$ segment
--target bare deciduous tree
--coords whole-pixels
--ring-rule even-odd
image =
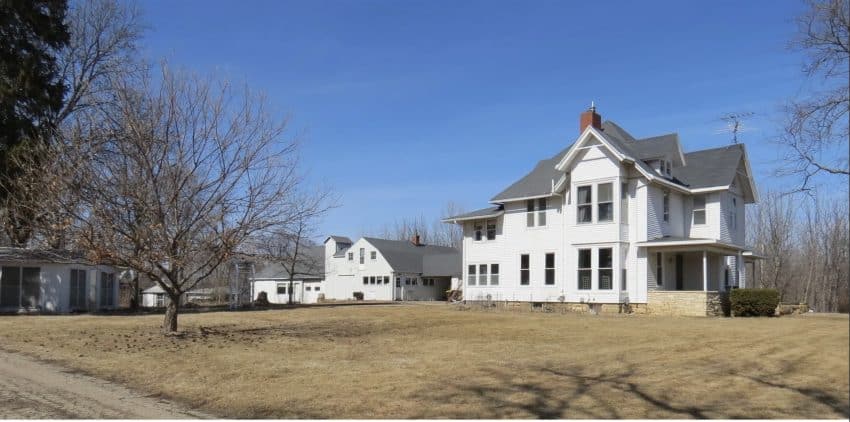
[[[801,178],[796,191],[810,190],[812,178],[819,174],[837,175],[845,180],[850,173],[848,166],[848,139],[850,132],[848,117],[850,110],[850,11],[848,0],[808,0],[809,10],[797,19],[799,31],[798,37],[790,44],[792,48],[806,53],[807,57],[803,70],[817,88],[808,98],[792,101],[786,105],[787,121],[778,142],[786,147],[785,166],[778,172],[783,175],[793,175]]]
[[[0,221],[9,240],[16,246],[26,246],[35,235],[35,243],[55,248],[65,246],[65,233],[71,221],[62,208],[56,206],[59,201],[56,195],[64,195],[66,203],[73,194],[64,190],[68,185],[60,182],[62,175],[55,161],[65,158],[62,150],[70,138],[81,139],[80,132],[98,123],[92,119],[93,109],[110,100],[114,81],[140,72],[145,66],[137,57],[137,45],[144,29],[138,9],[130,3],[113,0],[87,0],[73,3],[66,18],[70,36],[69,42],[57,55],[59,77],[67,88],[66,96],[60,109],[53,115],[48,116],[49,121],[45,126],[53,129],[42,134],[46,138],[35,142],[25,155],[16,155],[11,159],[23,171],[19,178],[10,181],[3,188],[15,194],[6,197],[0,207]]]
[[[323,276],[323,256],[318,247],[312,240],[317,222],[335,203],[331,197],[330,191],[322,189],[308,195],[303,195],[300,199],[295,201],[289,220],[283,224],[274,226],[260,236],[256,243],[258,252],[264,259],[282,265],[288,274],[289,287],[288,304],[293,304],[294,288],[294,281],[304,276]]]
[[[391,224],[384,224],[379,230],[367,231],[363,235],[371,235],[381,238],[395,240],[409,240],[415,235],[419,235],[421,243],[460,248],[462,244],[462,227],[455,224],[448,224],[441,222],[445,218],[464,213],[462,208],[454,202],[450,201],[443,208],[439,217],[429,224],[423,215],[416,217],[405,217],[396,220]]]
[[[251,94],[248,90],[181,72],[172,72],[164,65],[155,85],[151,76],[144,76],[139,86],[134,79],[119,81],[107,106],[98,107],[102,124],[94,134],[96,142],[87,137],[77,144],[75,160],[69,160],[75,177],[72,189],[77,192],[81,206],[74,207],[78,241],[98,259],[134,269],[157,283],[169,297],[163,328],[164,332],[175,332],[182,295],[215,272],[249,236],[278,225],[286,225],[292,217],[293,201],[301,181],[297,174],[296,142],[283,140],[286,121],[272,116],[263,97]]]

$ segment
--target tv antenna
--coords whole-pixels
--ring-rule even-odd
[[[733,133],[733,138],[732,140],[733,144],[738,144],[738,133],[746,131],[744,123],[746,119],[754,115],[754,112],[745,111],[743,112],[738,112],[728,113],[720,117],[720,120],[726,123],[727,127],[719,130],[715,133]]]

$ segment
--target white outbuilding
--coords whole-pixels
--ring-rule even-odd
[[[94,263],[85,258],[83,253],[72,251],[1,247],[0,252],[0,312],[30,312],[67,313],[77,311],[87,311],[108,310],[117,308],[119,295],[118,271],[114,266]]]

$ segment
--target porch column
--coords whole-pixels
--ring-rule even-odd
[[[702,263],[702,270],[703,286],[703,290],[707,292],[708,286],[708,274],[707,255],[707,251],[703,250]]]
[[[737,281],[740,288],[745,288],[746,281],[744,276],[745,272],[744,263],[741,250],[739,250],[736,257],[737,263],[736,267],[737,273]]]

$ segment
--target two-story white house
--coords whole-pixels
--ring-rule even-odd
[[[463,272],[464,296],[467,301],[559,303],[586,308],[586,304],[611,304],[610,308],[681,314],[712,314],[719,311],[718,292],[746,285],[743,260],[756,258],[745,246],[745,205],[757,201],[757,194],[744,145],[737,144],[706,150],[684,153],[677,133],[637,139],[611,121],[603,122],[593,106],[580,116],[580,134],[573,144],[552,157],[538,162],[532,171],[491,199],[493,206],[443,220],[463,226]]]
[[[333,300],[349,300],[354,298],[357,293],[362,294],[364,300],[443,300],[453,281],[457,282],[461,274],[461,254],[456,248],[421,244],[418,235],[409,241],[402,241],[363,237],[355,242],[344,236],[330,236],[325,241],[325,298]]]

